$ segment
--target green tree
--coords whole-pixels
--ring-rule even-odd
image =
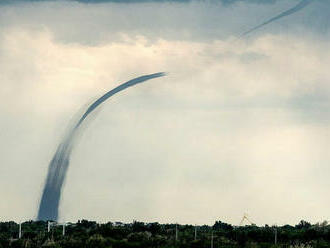
[[[54,241],[49,241],[49,240],[45,242],[42,246],[42,248],[61,248],[59,244],[58,244]]]
[[[95,234],[88,239],[86,244],[88,248],[106,248],[106,241],[103,237],[103,236],[99,234]]]

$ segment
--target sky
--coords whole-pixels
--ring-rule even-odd
[[[12,220],[17,221],[35,219],[50,160],[70,126],[94,100],[119,84],[138,76],[163,71],[168,72],[167,76],[129,89],[113,97],[87,119],[73,153],[60,204],[60,221],[75,221],[83,218],[102,222],[113,221],[130,222],[134,220],[165,223],[211,224],[218,220],[238,225],[245,212],[255,224],[296,224],[302,219],[315,223],[329,219],[330,191],[329,147],[330,143],[330,70],[330,2],[316,0],[298,12],[269,24],[241,38],[241,34],[299,3],[295,0],[264,1],[260,0],[236,1],[225,0],[193,1],[60,1],[3,1],[0,5],[0,197],[0,221]]]

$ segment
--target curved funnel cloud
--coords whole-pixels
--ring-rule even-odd
[[[308,5],[314,1],[315,0],[302,0],[302,1],[292,8],[276,16],[261,24],[243,33],[240,37],[242,37],[264,26],[273,22],[286,16],[288,16],[297,12],[304,8]]]
[[[38,213],[38,220],[52,220],[57,221],[58,217],[58,211],[61,194],[63,183],[65,179],[70,160],[70,157],[74,142],[79,127],[87,116],[101,104],[115,94],[127,88],[146,81],[152,79],[160,77],[165,76],[165,73],[160,72],[155,74],[145,75],[131,80],[122,84],[110,91],[105,94],[93,103],[90,106],[70,132],[65,136],[63,141],[58,147],[54,156],[49,165],[48,173],[45,185],[43,191]]]

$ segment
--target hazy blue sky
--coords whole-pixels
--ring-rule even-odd
[[[72,221],[83,218],[101,221],[149,221],[211,224],[217,219],[238,225],[245,211],[256,224],[294,224],[303,219],[313,222],[329,219],[330,191],[330,152],[330,88],[329,84],[330,44],[330,1],[316,0],[297,13],[274,22],[241,39],[236,39],[240,34],[299,3],[295,0],[259,1],[210,1],[133,1],[136,3],[116,3],[128,1],[7,1],[0,5],[0,196],[0,220],[23,220],[35,218],[49,162],[68,127],[90,102],[120,83],[140,75],[162,71],[170,72],[167,77],[128,90],[110,100],[85,123],[83,134],[74,150],[60,208],[60,220]]]

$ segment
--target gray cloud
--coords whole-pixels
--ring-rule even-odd
[[[46,29],[54,35],[55,40],[66,43],[78,43],[88,45],[97,45],[108,42],[122,40],[124,32],[133,35],[142,35],[151,40],[160,39],[205,41],[206,40],[224,40],[236,36],[257,23],[261,23],[270,16],[274,16],[285,9],[292,8],[292,4],[300,1],[285,1],[278,1],[270,8],[268,4],[248,4],[244,1],[238,3],[229,8],[224,4],[212,1],[205,2],[193,1],[186,3],[173,3],[165,2],[159,3],[151,2],[131,5],[114,3],[100,4],[84,4],[76,2],[68,2],[58,1],[33,4],[33,8],[27,4],[23,4],[16,8],[14,4],[3,6],[0,15],[0,26],[3,30],[11,25],[34,29]],[[304,37],[308,35],[328,36],[330,29],[330,19],[328,15],[330,8],[329,2],[317,1],[313,5],[288,20],[284,19],[268,27],[257,34],[272,33],[289,33]],[[0,35],[4,35],[3,31]]]
[[[60,208],[61,220],[68,221],[86,217],[102,221],[114,220],[129,221],[136,219],[147,221],[210,223],[219,218],[237,225],[243,212],[247,211],[257,224],[296,223],[302,218],[314,222],[328,218],[329,194],[329,117],[329,36],[329,1],[318,1],[288,19],[284,18],[254,35],[252,39],[231,43],[232,37],[292,6],[300,1],[277,0],[274,5],[240,2],[223,4],[218,1],[205,1],[122,4],[115,3],[93,4],[60,1],[1,5],[0,18],[0,64],[1,86],[0,94],[1,130],[0,146],[2,150],[0,173],[0,193],[5,199],[0,204],[3,219],[32,219],[35,213],[50,159],[56,151],[68,120],[94,95],[100,95],[109,88],[108,82],[117,82],[151,71],[167,70],[172,74],[161,84],[145,85],[119,95],[103,106],[102,111],[84,132],[73,154]]]
[[[76,2],[92,4],[105,3],[140,3],[152,2],[159,3],[169,2],[178,3],[186,3],[195,1],[198,2],[212,2],[214,3],[219,2],[225,4],[232,4],[240,2],[250,3],[261,4],[269,4],[274,3],[278,0],[212,0],[208,1],[198,0],[4,0],[0,3],[7,4],[13,3],[34,2],[61,2],[59,1],[66,2]]]

